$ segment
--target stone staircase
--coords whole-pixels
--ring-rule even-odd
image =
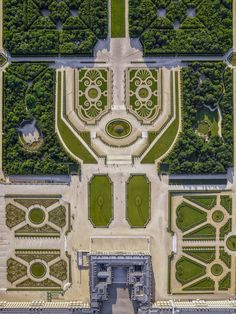
[[[106,164],[109,165],[115,165],[113,164],[120,165],[132,165],[132,156],[130,155],[108,155],[107,157]]]

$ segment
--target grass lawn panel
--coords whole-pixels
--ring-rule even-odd
[[[223,272],[223,267],[219,264],[214,264],[211,268],[211,273],[215,276],[220,276]]]
[[[62,139],[69,150],[86,164],[93,164],[97,163],[96,160],[89,152],[80,141],[68,127],[61,118],[61,114],[60,116],[61,110],[61,84],[62,82],[61,73],[58,73],[58,102],[57,107],[58,105],[57,112],[58,110],[57,119],[58,130]]]
[[[184,202],[180,204],[176,210],[176,216],[177,216],[176,220],[176,224],[179,229],[183,232],[188,230],[206,221],[207,219],[207,213],[191,205]]]
[[[226,244],[228,249],[232,251],[236,251],[236,236],[231,236],[227,239]]]
[[[232,198],[228,195],[222,195],[220,198],[220,205],[225,208],[230,215],[232,214]]]
[[[213,212],[212,216],[212,220],[217,223],[221,222],[224,218],[224,213],[222,211],[218,210],[217,210]]]
[[[213,136],[218,136],[218,119],[219,121],[218,111],[211,112],[209,109],[202,107],[197,112],[197,119],[199,122],[198,126],[204,123],[209,126],[210,135]],[[198,127],[198,131],[203,134],[205,133],[201,132],[200,131]],[[208,131],[207,134],[209,133]]]
[[[216,236],[216,228],[209,224],[207,224],[203,226],[183,236],[184,240],[215,240]]]
[[[203,135],[208,135],[209,133],[210,127],[209,129],[209,124],[205,121],[200,121],[198,124],[197,130],[198,132],[199,133]]]
[[[207,277],[183,289],[183,291],[214,291],[215,286],[215,282],[210,278]]]
[[[127,201],[127,210],[126,214],[127,220],[131,227],[145,227],[150,219],[150,183],[145,175],[132,175],[126,185]]]
[[[220,250],[220,260],[222,260],[228,268],[231,268],[231,257],[228,253],[224,251],[224,247],[221,247]]]
[[[35,262],[37,263],[33,263],[30,268],[30,271],[32,275],[33,276],[37,278],[43,278],[46,273],[46,267],[44,266],[45,265],[39,262]]]
[[[206,196],[200,195],[196,195],[198,196],[185,196],[184,198],[204,208],[209,210],[213,208],[216,204],[216,196],[214,195],[204,195]]]
[[[229,272],[221,281],[220,279],[219,286],[219,290],[221,291],[228,290],[231,286],[231,273]]]
[[[189,255],[205,263],[210,263],[214,260],[216,255],[215,250],[214,251],[210,250],[203,250],[199,251],[195,250],[184,250],[184,253]]]
[[[220,228],[220,238],[223,239],[232,231],[232,219],[230,218],[226,223],[225,225]]]
[[[91,180],[89,184],[89,218],[94,227],[108,227],[112,220],[113,216],[113,184],[110,179],[107,175],[95,175]]]
[[[178,132],[178,131],[180,120],[179,108],[180,109],[179,97],[178,75],[177,71],[176,73],[176,117],[174,121],[171,124],[164,132],[156,142],[150,150],[144,157],[141,161],[141,163],[147,164],[151,164],[156,162],[155,161],[165,154],[169,149],[174,141]]]
[[[121,38],[125,37],[125,0],[111,0],[111,38]]]
[[[176,266],[176,279],[183,285],[184,285],[206,274],[206,267],[199,264],[192,260],[185,257],[181,257],[180,260],[177,261]]]
[[[31,209],[29,213],[29,217],[30,221],[34,224],[39,224],[43,223],[43,222],[45,219],[45,215],[44,211],[40,208],[34,208],[32,209]]]

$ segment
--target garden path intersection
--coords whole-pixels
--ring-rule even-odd
[[[8,59],[7,65],[0,67],[0,230],[0,310],[9,307],[33,307],[35,300],[43,308],[63,305],[68,308],[81,309],[81,313],[90,313],[90,307],[94,307],[98,313],[103,313],[103,302],[90,303],[95,293],[92,289],[93,279],[90,275],[95,268],[90,263],[90,256],[121,256],[127,258],[131,256],[151,256],[151,270],[152,292],[148,302],[136,302],[140,307],[139,314],[159,313],[161,309],[175,310],[175,299],[181,302],[176,308],[197,308],[196,299],[205,301],[203,308],[216,306],[224,308],[236,308],[236,303],[227,301],[235,295],[236,269],[236,248],[233,241],[229,247],[229,237],[236,235],[236,154],[234,153],[234,168],[230,167],[225,175],[207,174],[200,176],[189,173],[178,184],[172,185],[171,178],[162,167],[171,162],[168,157],[178,144],[179,139],[185,131],[185,108],[186,94],[183,70],[191,67],[196,62],[208,64],[209,72],[205,71],[198,83],[201,89],[201,80],[208,80],[208,75],[212,75],[212,64],[219,63],[232,70],[233,84],[233,121],[236,126],[236,67],[229,62],[232,52],[236,51],[236,27],[233,27],[233,48],[224,55],[188,56],[146,56],[138,39],[130,39],[129,34],[129,1],[125,0],[125,35],[114,39],[111,30],[111,8],[109,0],[109,39],[99,39],[94,49],[94,57],[32,56],[13,56],[2,48],[2,19],[0,14],[0,50]],[[71,173],[65,176],[17,176],[4,172],[4,155],[2,144],[4,136],[2,121],[5,113],[3,91],[8,73],[15,75],[11,67],[19,63],[47,63],[47,69],[40,72],[39,76],[53,69],[55,76],[54,107],[55,118],[54,128],[59,142],[73,162]],[[196,132],[206,143],[211,141],[211,115],[208,120],[200,120],[207,124],[207,134],[201,133],[195,124]],[[226,93],[220,77],[218,81],[220,102]],[[30,91],[38,77],[26,82],[26,94]],[[233,0],[233,25],[236,25],[236,0]],[[224,111],[216,124],[220,135]],[[98,276],[94,280],[100,283],[100,291],[105,279]],[[105,275],[105,265],[100,266],[100,276]],[[113,277],[121,267],[112,267]],[[196,178],[202,180],[201,184],[193,184]],[[234,152],[236,145],[236,135],[234,127]],[[140,287],[140,300],[145,294]],[[2,15],[2,0],[0,0],[0,11]],[[142,273],[138,266],[134,272]],[[145,280],[143,275],[137,285]],[[79,169],[74,170],[75,164],[79,164]],[[32,110],[28,102],[27,112]],[[34,154],[28,149],[27,154]]]

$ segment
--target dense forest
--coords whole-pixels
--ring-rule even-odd
[[[204,0],[200,1],[192,0],[130,0],[130,9],[129,13],[130,33],[130,37],[139,37],[143,46],[145,55],[160,54],[166,53],[169,54],[224,54],[232,47],[232,0]]]
[[[23,64],[17,63],[10,66],[4,78],[4,102],[3,125],[4,132],[3,139],[3,167],[6,174],[66,174],[68,171],[67,163],[73,162],[71,158],[66,155],[55,133],[54,109],[54,90],[55,70],[49,68],[44,64]],[[28,152],[22,145],[19,140],[19,134],[17,130],[22,121],[36,119],[37,125],[43,137],[43,143],[37,152]]]
[[[183,69],[183,130],[174,149],[168,157],[168,158],[162,162],[168,164],[170,168],[170,173],[174,174],[191,173],[195,174],[206,173],[225,173],[229,167],[233,166],[233,99],[232,70],[228,68],[222,62],[212,63],[198,63],[196,62]],[[219,106],[222,114],[222,121],[221,125],[222,131],[222,136],[212,136],[207,140],[197,134],[196,129],[197,122],[199,112],[207,107],[213,110],[216,105]]]
[[[61,55],[72,54],[91,55],[98,38],[106,38],[108,33],[108,17],[107,0],[65,0],[61,1],[41,0],[4,0],[4,47],[14,55],[22,55],[26,54],[35,55],[63,54]]]

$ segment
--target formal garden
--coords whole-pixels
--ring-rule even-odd
[[[66,98],[65,95],[65,78],[64,73],[59,71],[57,74],[57,97],[56,110],[57,114],[56,115],[57,127],[60,139],[63,143],[63,145],[71,156],[75,159],[77,158],[85,163],[93,164],[96,163],[96,159],[94,157],[89,151],[78,137],[77,134],[80,136],[87,145],[90,145],[90,133],[85,131],[86,132],[78,132],[78,130],[76,135],[68,125],[63,118],[64,116],[64,107],[66,104],[62,102],[62,98]],[[67,121],[69,123],[68,118]]]
[[[86,123],[91,124],[95,124],[103,115],[107,113],[110,108],[111,104],[111,84],[110,71],[107,69],[78,69],[78,103],[76,107],[77,112],[80,119]]]
[[[93,226],[97,228],[108,228],[111,223],[113,219],[113,183],[108,175],[94,175],[88,184],[88,217]]]
[[[236,236],[229,236],[232,231],[232,199],[230,194],[226,194],[219,192],[196,194],[180,194],[172,192],[170,196],[169,221],[169,231],[177,234],[179,250],[176,255],[173,252],[169,259],[169,292],[174,294],[183,293],[209,293],[234,291],[235,288],[233,284],[232,279],[236,271],[231,268],[233,257],[231,253],[236,250]]]
[[[19,199],[10,199],[6,207],[6,223],[7,227],[11,229],[14,233],[15,237],[59,237],[66,233],[70,231],[70,209],[69,204],[64,205],[60,204],[59,199],[37,199],[39,198],[31,199],[28,198],[24,199]]]
[[[126,218],[129,224],[133,228],[142,228],[146,227],[149,222],[151,218],[151,184],[146,175],[140,174],[134,174],[136,175],[131,175],[129,179],[126,183]]]
[[[14,251],[14,256],[7,260],[7,279],[10,284],[8,290],[50,290],[62,290],[65,283],[71,281],[70,264],[70,255],[64,255],[60,250],[54,249],[49,250],[43,249],[37,250],[39,249],[18,249]]]
[[[171,93],[171,113],[169,118],[166,122],[170,125],[165,124],[162,129],[156,131],[148,132],[149,140],[149,144],[152,145],[151,149],[144,153],[140,162],[146,164],[154,163],[164,157],[168,153],[178,136],[178,132],[180,128],[181,120],[181,105],[180,101],[181,97],[180,83],[180,79],[178,71],[171,72],[171,85],[170,89]],[[166,127],[161,135],[160,136],[160,132]],[[156,142],[153,144],[154,140]]]
[[[159,72],[158,69],[132,69],[127,69],[127,80],[128,84],[127,95],[127,106],[129,111],[136,116],[137,119],[141,121],[141,123],[147,124],[153,122],[159,115],[161,111],[161,103],[159,95],[158,80],[158,76]]]
[[[225,54],[232,46],[232,1],[228,0],[221,1],[221,0],[212,1],[204,0],[199,1],[177,0],[131,0],[129,3],[129,14],[130,36],[132,38],[138,37],[143,45],[144,55],[158,55],[169,54],[174,55],[178,54],[203,55],[209,54],[214,55]]]
[[[4,47],[13,55],[72,55],[92,55],[94,46],[99,38],[106,38],[108,33],[108,9],[107,0],[88,0],[76,1],[64,0],[59,2],[48,0],[44,1],[38,0],[30,0],[26,2],[23,0],[17,1],[11,0],[7,0],[3,2],[4,8]]]
[[[207,62],[193,62],[182,69],[183,116],[182,131],[171,153],[162,161],[169,169],[169,173],[174,174],[208,174],[226,173],[229,167],[233,167],[233,99],[232,70],[226,67],[224,63],[220,62],[211,63]],[[221,113],[221,120],[218,118]]]

